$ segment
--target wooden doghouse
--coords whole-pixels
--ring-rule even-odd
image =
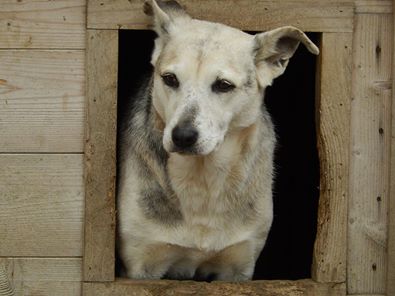
[[[17,295],[303,295],[326,296],[332,295],[395,296],[395,145],[395,102],[393,93],[394,47],[393,1],[381,0],[290,0],[286,1],[218,0],[183,0],[179,1],[193,17],[220,22],[248,31],[262,31],[284,25],[294,25],[305,31],[320,33],[320,53],[316,76],[316,105],[317,133],[321,175],[319,209],[311,279],[292,281],[254,281],[242,283],[207,283],[167,281],[133,281],[115,278],[115,218],[118,46],[119,29],[148,29],[150,19],[142,13],[142,0],[75,0],[69,1],[7,0],[0,3],[0,95],[0,165],[0,245],[0,277],[2,281],[7,276]],[[86,105],[83,104],[84,67],[86,71]],[[85,182],[81,174],[85,166]],[[83,161],[83,138],[85,143]]]

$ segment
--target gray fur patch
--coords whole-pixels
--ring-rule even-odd
[[[247,79],[244,85],[245,88],[251,88],[253,83],[253,72],[254,74],[253,69],[252,71],[251,69],[247,71]]]
[[[145,189],[141,191],[139,200],[139,204],[143,210],[145,216],[149,219],[168,225],[175,225],[183,220],[182,214],[177,205],[169,198],[161,187],[157,183],[149,188]]]
[[[194,105],[189,107],[185,110],[180,119],[178,123],[179,126],[189,125],[193,125],[199,111],[199,107],[198,105]]]

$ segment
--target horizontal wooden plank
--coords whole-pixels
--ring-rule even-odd
[[[106,296],[129,295],[162,296],[179,295],[192,295],[196,296],[217,295],[225,296],[236,295],[259,295],[282,296],[346,296],[345,284],[328,284],[316,283],[310,280],[290,281],[257,281],[236,283],[216,282],[209,283],[186,281],[141,281],[119,280],[112,283],[83,283],[84,296]]]
[[[82,155],[41,155],[37,154],[9,155],[2,154],[0,158],[0,248],[0,256],[82,256],[83,203],[83,176]]]
[[[356,0],[355,3],[356,9],[356,13],[371,13],[378,14],[385,13],[390,14],[392,13],[393,5],[393,1],[391,0]]]
[[[85,0],[57,0],[53,1],[33,0],[24,1],[22,0],[2,0],[0,3],[0,48],[60,48],[81,49],[85,48],[85,33],[86,5]]]
[[[347,294],[347,296],[386,296],[388,295],[380,294]]]
[[[63,50],[50,51],[46,50],[0,50],[0,152],[83,152],[84,120],[84,84],[85,80],[84,69],[84,51],[80,50],[67,51]]]
[[[15,293],[15,296],[21,295],[60,296],[68,296],[70,295],[77,296],[81,294],[81,259],[77,258],[0,258],[0,268],[5,267],[6,273]]]
[[[339,1],[318,0],[286,1],[272,1],[230,0],[226,1],[220,0],[178,0],[190,15],[196,18],[223,23],[245,30],[260,31],[285,25],[294,25],[305,31],[326,32],[351,32],[353,25],[354,1],[349,0]],[[137,0],[88,0],[88,28],[103,29],[145,29],[149,28],[150,18],[143,14],[143,1]]]

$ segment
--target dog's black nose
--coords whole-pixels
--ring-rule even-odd
[[[198,132],[194,127],[190,125],[185,125],[187,126],[176,126],[172,131],[172,139],[174,144],[179,148],[185,149],[190,147],[196,143],[198,138]]]

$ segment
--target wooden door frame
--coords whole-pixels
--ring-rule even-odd
[[[248,291],[252,295],[289,295],[298,291],[304,295],[328,296],[333,295],[346,295],[347,219],[347,209],[349,190],[349,174],[350,118],[352,61],[353,1],[327,1],[323,0],[283,1],[276,3],[272,1],[260,1],[259,6],[251,7],[250,0],[229,1],[241,9],[227,9],[221,0],[209,0],[199,1],[189,0],[179,1],[193,17],[222,22],[246,30],[262,31],[284,25],[294,25],[305,31],[321,33],[320,51],[316,83],[317,134],[320,163],[320,197],[316,240],[313,255],[312,279],[293,281],[254,281],[242,283],[207,283],[167,281],[135,281],[115,278],[115,240],[116,210],[115,206],[117,107],[118,49],[118,29],[145,29],[149,27],[149,20],[142,12],[142,2],[122,0],[110,1],[88,0],[87,66],[87,100],[85,158],[85,229],[83,267],[83,295],[122,295],[129,293],[156,295],[154,291],[177,291],[182,295],[203,295],[228,292],[229,294]]]

